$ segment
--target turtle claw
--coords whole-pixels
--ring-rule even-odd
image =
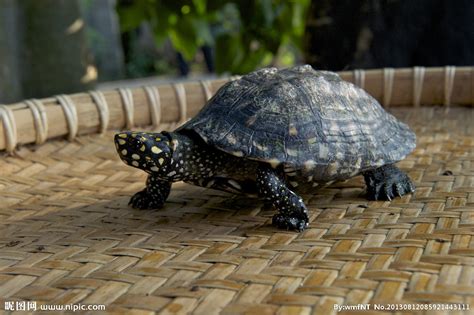
[[[415,190],[414,186],[409,177],[403,172],[391,164],[378,169],[364,173],[364,177],[367,185],[367,198],[371,200],[386,200],[391,201],[393,198],[402,196],[408,193],[413,193]]]
[[[143,190],[138,192],[134,195],[133,195],[128,204],[129,205],[136,209],[144,210],[145,209],[155,209],[162,208],[164,204],[163,202],[157,202],[145,189]]]
[[[401,183],[394,183],[392,186],[392,190],[396,196],[400,197],[401,195],[402,197],[402,192],[403,190],[400,184]]]

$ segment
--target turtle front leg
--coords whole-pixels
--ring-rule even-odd
[[[275,170],[270,167],[262,164],[257,171],[257,185],[260,196],[266,200],[271,202],[275,208],[279,209],[279,213],[274,216],[272,220],[272,224],[282,229],[302,231],[307,227],[309,221],[307,208],[303,202],[302,198],[289,189],[283,179],[279,177]]]
[[[140,209],[155,209],[163,207],[164,203],[169,195],[171,187],[171,182],[159,179],[157,176],[149,175],[146,182],[146,188],[138,192],[130,199],[129,203],[133,208]]]
[[[393,165],[386,165],[373,170],[362,173],[364,177],[367,187],[367,198],[371,200],[390,200],[397,196],[402,196],[408,193],[412,193],[415,191],[415,187],[408,175]]]

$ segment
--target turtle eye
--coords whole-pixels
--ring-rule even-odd
[[[136,152],[137,151],[139,151],[143,144],[140,140],[141,139],[135,138],[137,137],[133,137],[129,139],[129,145],[132,150]]]

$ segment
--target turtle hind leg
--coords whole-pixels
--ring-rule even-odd
[[[373,170],[364,172],[363,174],[367,188],[367,198],[370,200],[390,200],[398,196],[402,196],[408,193],[412,193],[415,191],[415,187],[408,175],[393,165],[386,165]]]

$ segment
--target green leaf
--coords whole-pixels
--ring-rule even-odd
[[[205,15],[206,13],[207,0],[194,0],[192,1],[198,15]]]
[[[198,0],[134,0],[131,5],[120,4],[116,7],[120,17],[121,29],[125,31],[138,27],[142,21],[148,21],[152,27],[157,45],[161,44],[164,39],[169,38],[176,50],[182,53],[185,59],[191,60],[200,46],[205,44],[213,46],[215,50],[215,62],[217,72],[245,73],[260,67],[275,63],[281,65],[289,65],[294,62],[300,53],[306,20],[306,14],[311,0],[222,0],[218,1]]]
[[[217,38],[215,47],[216,51],[216,57],[215,64],[217,73],[222,73],[230,71],[233,73],[237,73],[240,64],[244,56],[244,51],[243,46],[241,40],[240,34],[231,35],[227,34],[228,35],[223,35]]]
[[[169,28],[168,32],[172,43],[175,49],[181,53],[186,60],[192,60],[196,52],[199,47],[196,32],[193,26],[192,20],[193,19],[187,16],[183,16],[179,21],[174,27]]]
[[[258,50],[248,54],[242,59],[242,61],[236,69],[233,69],[235,73],[244,74],[265,66],[268,66],[272,60],[273,54],[264,48],[257,49]]]
[[[117,6],[117,12],[119,16],[120,28],[122,32],[126,32],[137,28],[143,21],[147,20],[146,7],[142,2],[134,2],[130,5],[124,6]]]
[[[214,43],[214,39],[211,33],[209,24],[204,20],[196,18],[193,18],[191,23],[192,23],[194,30],[196,33],[197,39],[197,43],[201,46],[205,44],[209,45],[213,45]]]

